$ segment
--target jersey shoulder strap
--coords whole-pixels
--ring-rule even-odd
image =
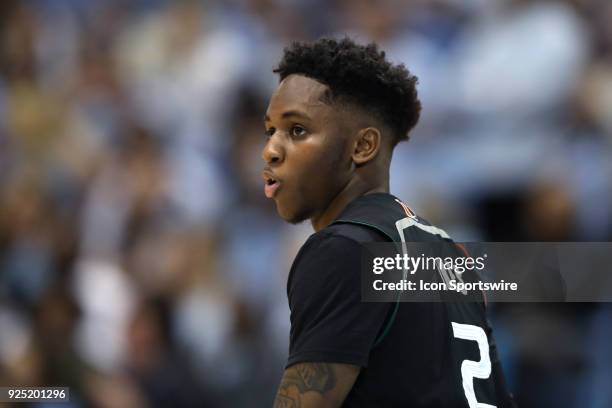
[[[345,223],[361,225],[371,228],[383,234],[389,241],[398,242],[418,242],[442,240],[451,241],[447,233],[443,230],[432,225],[424,219],[418,216],[404,203],[393,195],[385,193],[375,193],[360,197],[349,204],[332,225]]]
[[[375,193],[360,197],[351,202],[340,215],[331,225],[338,224],[354,224],[374,229],[386,237],[388,241],[395,242],[400,250],[402,242],[423,242],[444,240],[451,241],[450,237],[445,232],[419,217],[404,203],[393,195],[385,193]],[[379,345],[389,332],[395,321],[400,305],[399,295],[394,306],[390,310],[385,323],[375,339],[372,349]]]

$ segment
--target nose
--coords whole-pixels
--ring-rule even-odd
[[[262,158],[268,165],[279,164],[283,161],[284,157],[284,151],[282,147],[274,135],[269,138],[266,144],[263,149],[262,154]]]

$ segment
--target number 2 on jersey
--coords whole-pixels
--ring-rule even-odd
[[[465,395],[470,408],[496,408],[496,406],[479,402],[477,401],[474,389],[474,378],[485,379],[489,378],[491,371],[491,363],[489,353],[489,345],[486,333],[481,327],[473,325],[451,322],[453,330],[454,337],[460,339],[476,341],[479,347],[480,361],[463,360],[461,366],[462,383]]]

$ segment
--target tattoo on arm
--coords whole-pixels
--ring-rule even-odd
[[[301,407],[302,397],[305,392],[312,391],[323,395],[328,391],[332,390],[336,385],[337,380],[332,364],[324,363],[299,363],[287,369],[284,374],[277,394],[274,406],[276,408],[297,408]]]

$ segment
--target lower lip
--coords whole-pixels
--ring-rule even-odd
[[[278,182],[274,182],[276,183],[270,185],[266,184],[264,186],[264,192],[267,198],[273,198],[276,193],[276,192],[280,186],[280,183]]]

